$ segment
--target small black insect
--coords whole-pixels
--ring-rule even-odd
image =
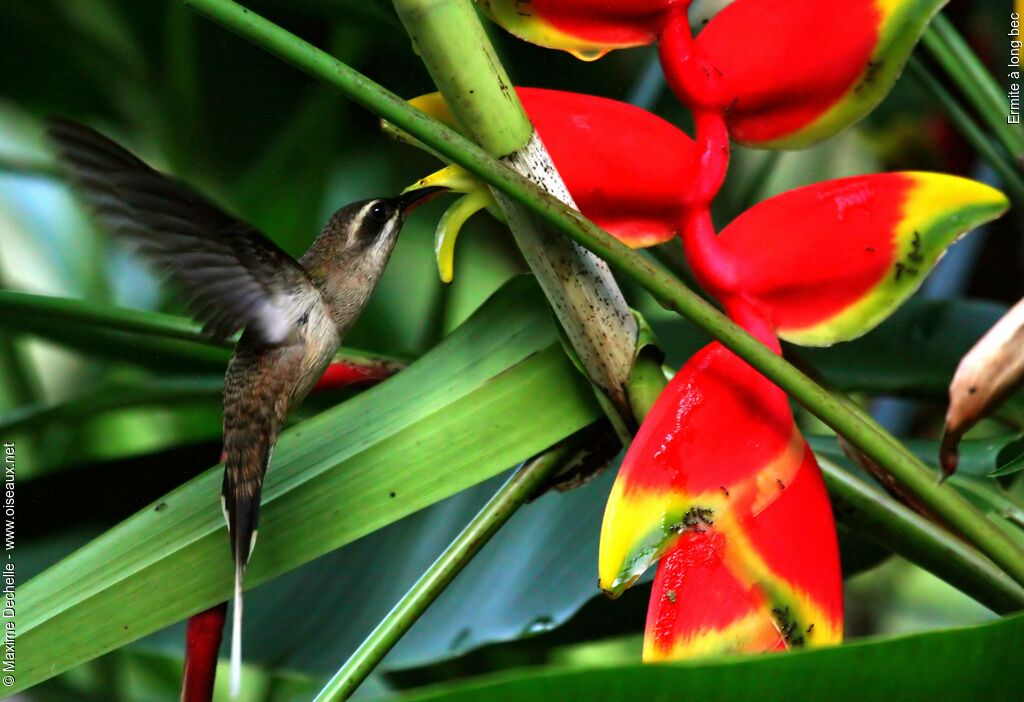
[[[895,267],[896,271],[895,276],[896,281],[899,281],[904,273],[908,275],[916,275],[919,273],[919,269],[905,264],[901,262],[896,262]]]
[[[919,263],[924,260],[921,251],[921,236],[919,232],[915,230],[911,245],[912,243],[912,248],[907,257],[911,262]]]

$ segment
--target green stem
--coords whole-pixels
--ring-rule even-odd
[[[980,155],[992,166],[999,176],[1002,183],[1019,205],[1024,206],[1024,176],[1004,155],[953,96],[919,58],[912,56],[907,65],[910,72],[926,91],[939,103],[955,126]]]
[[[665,387],[667,382],[662,363],[663,357],[661,353],[648,353],[641,351],[636,360],[630,374],[628,384],[628,395],[633,413],[637,420],[642,423]]]
[[[42,391],[35,366],[22,344],[22,335],[15,333],[9,333],[0,338],[0,394],[5,391],[10,405],[16,406],[33,403],[39,400],[42,395]],[[0,294],[3,294],[5,285],[4,276],[4,261],[0,255]],[[0,395],[0,409],[6,409],[2,402],[4,398]]]
[[[571,443],[564,442],[521,466],[489,501],[401,599],[317,695],[314,702],[335,702],[348,699],[398,641],[404,635],[448,585],[497,531],[573,454]]]
[[[837,520],[882,548],[898,554],[956,587],[997,613],[1004,614],[1024,609],[1024,589],[975,550],[945,530],[903,506],[876,487],[858,478],[819,453],[817,457],[825,478]]]
[[[471,3],[448,0],[395,0],[394,5],[400,19],[435,84],[445,98],[465,134],[492,155],[501,157],[524,148],[533,133],[533,128],[489,39]]]
[[[219,341],[203,333],[201,326],[186,318],[161,313],[100,305],[80,300],[0,290],[0,329],[7,328],[45,338],[51,341],[88,352],[97,350],[103,344],[124,341],[123,334],[133,334],[162,340],[188,342],[188,347],[196,360],[222,365],[227,359],[227,353],[235,344],[231,341]],[[404,360],[349,348],[341,348],[335,359],[356,366],[397,368],[406,364]],[[138,349],[126,349],[129,354]]]
[[[56,165],[53,161],[42,158],[25,156],[5,155],[0,155],[0,173],[24,176],[29,176],[50,179],[59,178],[60,175]]]
[[[935,17],[923,37],[923,43],[968,100],[1002,145],[1018,164],[1024,162],[1024,131],[1007,122],[1010,109],[1008,97],[974,52],[948,19],[940,14]]]
[[[570,206],[573,200],[531,124],[470,0],[393,0],[396,10],[426,67],[467,137]],[[590,380],[611,404],[601,403],[617,426],[632,424],[625,389],[635,347],[637,331],[624,297],[606,264],[501,193],[494,193],[523,256],[540,284]]]
[[[621,243],[575,211],[536,187],[530,181],[489,156],[481,148],[413,108],[393,94],[327,54],[229,0],[185,0],[193,6],[262,47],[346,92],[350,97],[499,190],[638,281],[666,307],[673,309],[737,354],[880,465],[1020,583],[1024,585],[1024,551],[950,487],[937,484],[935,477],[917,458],[866,422],[862,412],[846,406],[711,306],[664,269]]]

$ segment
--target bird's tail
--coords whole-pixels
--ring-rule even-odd
[[[223,491],[224,508],[229,530],[234,567],[234,607],[232,621],[232,633],[230,671],[230,686],[232,697],[238,696],[241,682],[242,649],[243,583],[246,566],[256,543],[261,489],[264,469],[254,475],[248,471],[234,469],[229,458],[224,480]]]
[[[242,583],[245,565],[236,559],[235,570],[234,593],[234,608],[233,612],[230,669],[230,689],[232,697],[236,697],[240,693],[242,659],[241,640],[243,605]]]

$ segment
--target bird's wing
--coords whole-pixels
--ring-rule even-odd
[[[134,243],[140,252],[171,278],[188,300],[190,310],[211,336],[225,340],[244,326],[269,346],[284,343],[292,334],[302,311],[296,301],[307,296],[293,294],[313,287],[301,265],[254,228],[230,216],[184,184],[158,172],[109,139],[86,126],[65,120],[52,120],[48,131],[56,145],[62,169],[107,228]]]

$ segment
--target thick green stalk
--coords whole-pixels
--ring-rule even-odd
[[[939,103],[955,126],[974,148],[993,168],[1000,177],[1001,182],[1020,206],[1024,206],[1024,175],[996,146],[955,98],[918,57],[911,57],[908,66],[909,71],[927,92]]]
[[[571,442],[560,444],[521,466],[497,492],[402,598],[317,695],[314,702],[336,702],[348,699],[398,641],[404,635],[448,585],[497,531],[566,461],[574,452]]]
[[[1019,125],[1008,124],[1009,106],[1008,97],[974,52],[948,19],[940,14],[935,17],[923,37],[923,43],[968,100],[982,119],[989,127],[1009,154],[1013,156],[1018,168],[1024,163],[1024,132]]]
[[[511,83],[472,6],[459,0],[395,0],[394,6],[416,49],[437,87],[445,97],[465,134],[491,154],[498,157],[513,153],[524,147],[533,133],[533,128],[514,91],[510,89]]]
[[[568,205],[575,204],[534,130],[470,0],[394,0],[394,5],[423,62],[466,135],[490,153]],[[618,426],[631,421],[625,390],[638,331],[623,296],[607,265],[590,252],[554,230],[552,226],[497,191],[493,192],[524,257],[537,278],[590,379],[613,404]]]
[[[945,530],[903,506],[876,487],[858,478],[818,453],[817,459],[825,478],[837,520],[882,548],[900,555],[951,584],[997,613],[1004,614],[1024,609],[1024,589],[973,548]]]
[[[949,486],[938,485],[934,475],[917,458],[869,425],[861,412],[847,407],[793,366],[768,349],[658,265],[622,244],[578,213],[536,187],[533,183],[487,155],[481,148],[413,108],[392,93],[327,54],[229,0],[185,0],[190,4],[253,42],[344,91],[350,97],[488,183],[617,267],[621,272],[637,280],[663,304],[676,311],[736,353],[880,465],[1020,583],[1024,585],[1024,551]]]

